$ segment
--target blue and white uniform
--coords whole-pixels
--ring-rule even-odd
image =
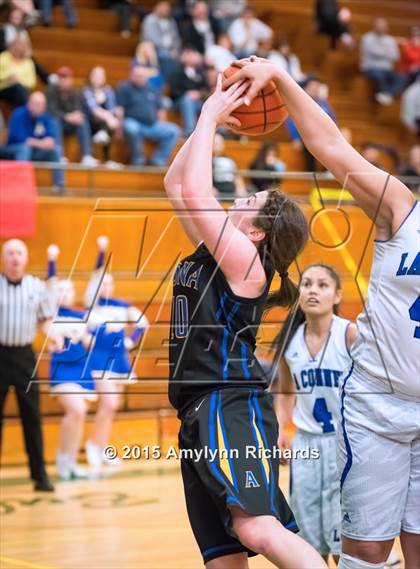
[[[296,402],[293,414],[293,422],[297,428],[292,447],[295,454],[298,449],[319,449],[319,459],[294,458],[291,463],[290,482],[290,503],[300,530],[300,535],[323,555],[331,554],[340,555],[341,544],[340,537],[340,503],[339,480],[336,463],[336,430],[339,419],[339,381],[343,370],[347,369],[351,360],[345,339],[350,321],[333,315],[329,336],[320,351],[314,357],[310,354],[304,337],[306,323],[301,324],[295,333],[285,353],[285,359],[295,383],[296,393]]]
[[[96,399],[95,387],[91,372],[87,363],[88,357],[88,351],[82,341],[88,332],[84,313],[69,308],[59,307],[58,311],[52,325],[56,334],[64,337],[64,349],[60,352],[53,352],[51,356],[50,365],[50,377],[51,393],[55,394],[72,391],[82,392],[89,400]]]
[[[338,463],[342,493],[342,534],[353,539],[380,541],[395,538],[402,531],[420,534],[420,295],[420,207],[417,201],[396,233],[389,241],[375,241],[373,262],[365,310],[357,320],[358,336],[351,350],[353,361],[350,368],[343,377],[340,407],[341,411],[338,441]]]
[[[93,347],[89,356],[89,365],[95,378],[135,379],[132,369],[132,364],[129,359],[127,345],[133,345],[139,340],[147,326],[147,320],[137,308],[122,300],[114,298],[106,298],[100,297],[92,309],[89,315],[88,325],[95,339]],[[126,336],[125,329],[126,325],[135,325],[135,330],[130,337]]]

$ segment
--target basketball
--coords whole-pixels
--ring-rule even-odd
[[[288,112],[275,83],[271,80],[258,94],[251,102],[249,106],[243,105],[238,108],[231,114],[241,122],[242,127],[231,127],[233,131],[242,134],[254,136],[270,133],[282,125],[288,116]],[[223,78],[226,79],[240,70],[237,67],[231,66],[223,71]]]

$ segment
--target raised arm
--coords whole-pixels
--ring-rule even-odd
[[[193,218],[199,237],[203,240],[220,267],[236,294],[252,298],[260,294],[266,282],[266,277],[255,246],[251,240],[233,224],[222,207],[213,194],[212,166],[213,144],[217,126],[226,122],[235,120],[230,115],[234,109],[243,104],[242,94],[248,85],[236,83],[228,90],[223,93],[220,74],[215,92],[209,97],[204,105],[193,136],[193,141],[189,148],[184,170],[182,189],[182,197]]]
[[[97,237],[98,253],[94,270],[88,283],[84,297],[84,303],[86,308],[92,307],[93,303],[97,296],[105,268],[105,259],[109,241],[108,237],[104,236]]]
[[[307,93],[285,72],[265,60],[252,61],[246,60],[235,64],[241,69],[226,81],[224,87],[228,88],[235,80],[251,80],[252,84],[245,98],[251,100],[269,80],[274,80],[277,84],[285,104],[308,150],[329,170],[342,185],[350,191],[358,204],[375,223],[378,239],[389,239],[399,227],[414,203],[414,199],[408,188],[397,179],[369,163],[346,141],[333,121]]]
[[[183,145],[176,155],[167,172],[164,179],[164,185],[166,193],[175,211],[177,212],[178,218],[190,240],[196,246],[201,240],[199,232],[195,225],[191,216],[191,212],[188,212],[182,196],[182,186],[186,161],[188,156],[189,149],[193,140],[194,132]]]

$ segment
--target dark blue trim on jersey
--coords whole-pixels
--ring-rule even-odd
[[[218,392],[218,408],[220,423],[223,435],[225,446],[227,450],[228,456],[228,460],[232,476],[232,479],[235,490],[238,491],[238,485],[233,463],[232,462],[232,458],[230,455],[230,448],[229,443],[226,432],[222,415],[222,394],[220,390]]]
[[[227,297],[227,293],[225,292],[224,292],[220,300],[220,304],[218,310],[217,310],[215,315],[217,319],[220,319],[221,316],[223,311],[225,301]]]
[[[290,460],[289,465],[289,496],[291,496],[293,491],[293,471],[292,466],[293,460]]]
[[[254,391],[252,398],[254,406],[256,410],[257,419],[257,423],[261,432],[264,444],[268,451],[270,452],[268,446],[268,442],[263,425],[262,414],[259,404],[257,396],[257,392]],[[267,458],[269,465],[270,470],[269,475],[270,490],[271,506],[272,510],[276,517],[280,518],[279,514],[278,509],[275,504],[275,498],[274,475],[273,477],[274,471],[272,465],[271,459]]]
[[[226,325],[223,330],[222,351],[222,377],[223,381],[227,380],[229,375],[228,368],[228,343],[230,327],[230,322],[240,307],[240,303],[236,301],[228,314],[226,318]],[[223,296],[221,302],[221,309],[222,307]]]
[[[247,364],[247,357],[246,346],[244,342],[240,340],[241,348],[241,362],[243,371],[246,379],[250,379],[251,377]]]
[[[341,475],[340,484],[340,492],[344,484],[346,478],[351,468],[353,461],[353,456],[351,447],[349,439],[347,433],[345,425],[344,411],[345,401],[345,387],[348,380],[352,374],[354,367],[354,361],[353,361],[349,372],[343,382],[341,397],[341,407],[340,411],[342,420],[342,426],[343,436],[345,444],[347,456],[347,460],[345,466]]]
[[[256,414],[253,408],[251,400],[252,396],[251,392],[248,397],[248,405],[250,413],[250,425],[256,447],[257,449],[259,445],[258,440],[258,439],[252,419],[255,413],[255,417],[257,415]],[[267,478],[262,460],[260,460],[260,465],[262,473],[263,478],[265,482],[267,489],[269,488],[269,481]]]
[[[395,237],[412,213],[419,202],[416,200],[412,207],[395,232],[391,237],[390,239],[385,240],[381,240],[375,239],[374,242],[377,243],[386,243],[390,241]]]

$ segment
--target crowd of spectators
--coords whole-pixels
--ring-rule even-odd
[[[149,13],[135,0],[97,0],[100,8],[118,11],[120,36],[127,37],[133,33],[135,20],[140,30],[140,38],[125,79],[113,87],[107,82],[105,69],[99,66],[92,68],[83,87],[69,65],[47,71],[34,57],[27,27],[38,24],[52,25],[52,0],[8,0],[7,20],[0,28],[0,102],[4,102],[12,112],[8,124],[9,134],[0,150],[0,157],[67,162],[64,140],[70,136],[77,138],[81,164],[92,168],[101,162],[112,169],[121,166],[110,158],[115,139],[124,142],[127,150],[127,161],[133,165],[165,166],[180,136],[188,137],[193,131],[204,100],[214,88],[217,75],[237,59],[255,53],[287,71],[335,121],[335,114],[328,100],[328,87],[312,74],[303,69],[298,54],[294,53],[287,38],[276,35],[270,26],[258,18],[255,10],[244,1],[218,0],[185,0],[176,4],[160,0]],[[401,122],[413,133],[420,134],[420,26],[413,27],[409,39],[396,38],[389,34],[387,20],[374,18],[372,29],[360,38],[360,70],[372,83],[376,102],[385,106],[401,95]],[[342,46],[352,50],[356,43],[351,12],[334,0],[318,0],[314,2],[317,32],[330,36],[332,50]],[[221,139],[215,146],[215,171],[220,178],[220,188],[233,183],[239,196],[242,187],[223,153]],[[285,165],[277,156],[277,148],[264,145],[253,163],[252,169],[281,172]],[[306,170],[315,171],[319,166],[303,145],[291,119],[285,123],[294,147],[302,154]],[[78,21],[72,0],[61,0],[66,26],[75,27]],[[168,120],[168,109],[178,111],[182,127]],[[144,154],[144,140],[154,143],[154,151],[149,158]],[[57,169],[53,173],[55,186],[62,187],[62,180]],[[94,144],[101,147],[101,161],[94,157]],[[40,82],[46,85],[45,96],[35,90]],[[264,187],[265,180],[255,182],[255,187]]]

